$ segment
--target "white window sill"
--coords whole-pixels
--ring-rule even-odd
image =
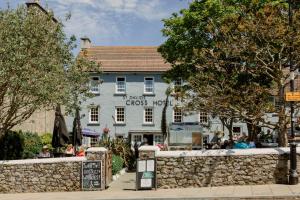
[[[144,91],[143,96],[155,96],[155,93],[145,93]]]
[[[90,93],[96,95],[100,95],[100,92],[90,91]]]
[[[99,126],[100,124],[100,122],[90,122],[86,125],[91,126]]]
[[[126,96],[126,93],[116,93],[118,92],[114,93],[114,96]]]
[[[155,126],[155,124],[153,123],[143,123],[142,126]]]
[[[113,125],[115,126],[126,126],[126,123],[124,122],[118,122]]]

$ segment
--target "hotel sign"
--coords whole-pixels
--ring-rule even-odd
[[[285,95],[285,101],[300,101],[300,92],[286,92]]]
[[[123,99],[125,102],[126,106],[164,106],[166,101],[164,100],[156,100],[150,101],[145,98],[145,96],[128,96],[130,97],[124,96]],[[173,106],[173,105],[172,101],[168,101],[167,104],[169,106]]]

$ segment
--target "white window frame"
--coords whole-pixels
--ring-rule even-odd
[[[154,77],[144,77],[144,93],[147,94],[154,94],[154,88],[155,90],[154,85],[155,81]],[[146,79],[148,79],[151,78],[152,80],[152,92],[147,92],[146,89]]]
[[[236,139],[237,139],[242,135],[243,131],[242,126],[236,125],[237,126],[233,126],[232,129],[233,138]],[[239,133],[237,132],[233,132],[233,129],[236,127],[240,128],[240,132]]]
[[[99,137],[93,137],[83,136],[82,143],[82,144],[87,146],[88,147],[93,147],[97,146],[97,145],[99,141]]]
[[[154,134],[153,137],[153,144],[154,146],[160,144],[164,144],[163,138],[164,139],[162,134]],[[157,142],[155,138],[157,137],[161,137],[162,138],[161,142]]]
[[[178,108],[173,108],[173,123],[182,123],[183,121],[183,111],[181,107],[176,107]],[[181,121],[180,122],[176,122],[175,119],[175,115],[176,109],[180,109],[181,111]]]
[[[206,144],[205,143],[205,140],[207,140],[206,143],[207,145],[210,141],[210,136],[208,135],[203,135],[202,138],[202,145]]]
[[[144,107],[144,108],[143,123],[146,124],[153,124],[154,122],[154,107]],[[150,122],[146,122],[146,109],[152,109],[152,121]]]
[[[98,76],[91,76],[90,79],[89,88],[90,86],[90,92],[94,94],[100,94],[100,77]],[[92,79],[97,78],[99,82],[97,86],[93,87],[92,85],[92,81],[96,81]],[[93,89],[97,89],[98,90],[93,90]]]
[[[179,92],[175,90],[177,89],[180,89],[183,85],[183,79],[181,78],[178,79],[173,81],[173,93]],[[180,85],[178,85],[176,84],[178,80],[179,82],[180,80]]]
[[[122,106],[116,106],[115,109],[115,123],[118,124],[125,124],[126,120],[126,108]],[[123,108],[124,110],[124,121],[118,121],[118,119],[117,114],[118,116],[117,109],[119,108]]]
[[[82,145],[86,145],[87,147],[91,147],[91,137],[83,136],[82,141]]]
[[[90,106],[89,109],[89,124],[99,124],[100,120],[100,107],[98,106]],[[98,120],[96,121],[92,121],[92,109],[95,109],[96,107],[98,114]]]
[[[142,143],[143,141],[143,134],[138,134],[134,133],[133,135],[132,133],[132,139],[131,137],[132,141],[131,139],[133,146],[135,142],[139,142]],[[141,139],[141,141],[135,141],[135,136],[142,138]]]
[[[126,77],[124,76],[117,76],[116,78],[115,93],[120,94],[126,94]],[[118,83],[120,82],[124,82],[124,91],[122,92],[117,90],[120,89],[118,87]],[[124,81],[118,81],[118,78],[124,78]]]
[[[202,124],[208,124],[209,117],[207,112],[199,112],[199,116],[198,120],[199,118],[199,123]],[[203,119],[205,116],[206,120],[201,120],[201,116]],[[203,115],[204,113],[205,115],[206,116]]]
[[[99,141],[99,137],[90,137],[90,146],[92,147],[96,147]]]

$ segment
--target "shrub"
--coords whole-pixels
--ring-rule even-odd
[[[113,154],[112,157],[112,174],[114,175],[118,173],[123,167],[124,162],[123,161],[123,160],[120,156],[116,155]]]
[[[22,158],[24,149],[23,150],[24,144],[24,139],[23,135],[17,132],[11,131],[9,131],[3,135],[0,139],[0,160],[9,160],[20,159]]]
[[[41,150],[43,145],[42,142],[41,138],[35,133],[27,132],[23,132],[25,133],[19,132],[23,134],[24,140],[24,145],[23,158],[25,159],[30,158],[34,158]]]
[[[131,151],[130,144],[122,139],[117,138],[115,139],[105,138],[107,139],[102,139],[99,144],[99,146],[104,147],[113,152],[111,153],[118,156],[119,156],[123,159],[125,167],[129,168],[127,169],[132,169],[134,165],[135,160],[133,152]]]
[[[40,136],[43,145],[47,145],[50,151],[54,150],[53,149],[52,144],[52,135],[53,137],[52,133],[44,133],[44,134]]]

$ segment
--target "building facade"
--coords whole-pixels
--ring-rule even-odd
[[[225,132],[225,139],[227,136],[227,132],[218,119],[212,119],[205,113],[200,113],[196,111],[191,113],[185,113],[180,106],[180,101],[176,101],[172,94],[168,99],[166,113],[166,118],[168,130],[167,142],[163,141],[163,136],[161,130],[162,116],[167,97],[166,92],[168,88],[176,85],[180,85],[182,81],[177,81],[170,85],[164,82],[161,75],[170,68],[157,51],[157,47],[139,47],[129,46],[125,47],[109,46],[92,46],[88,38],[83,38],[81,55],[89,59],[100,63],[102,74],[91,74],[91,91],[95,96],[83,102],[81,111],[82,117],[81,121],[82,127],[99,133],[99,137],[105,132],[109,130],[109,136],[114,137],[127,138],[133,143],[142,142],[146,137],[149,145],[162,144],[166,142],[171,146],[184,146],[188,145],[201,148],[204,142],[208,142],[213,138],[216,132]],[[236,123],[233,130],[239,135],[243,132],[247,132],[245,125]],[[68,130],[72,130],[72,117],[67,117]],[[95,138],[84,138],[84,141],[93,145]]]

